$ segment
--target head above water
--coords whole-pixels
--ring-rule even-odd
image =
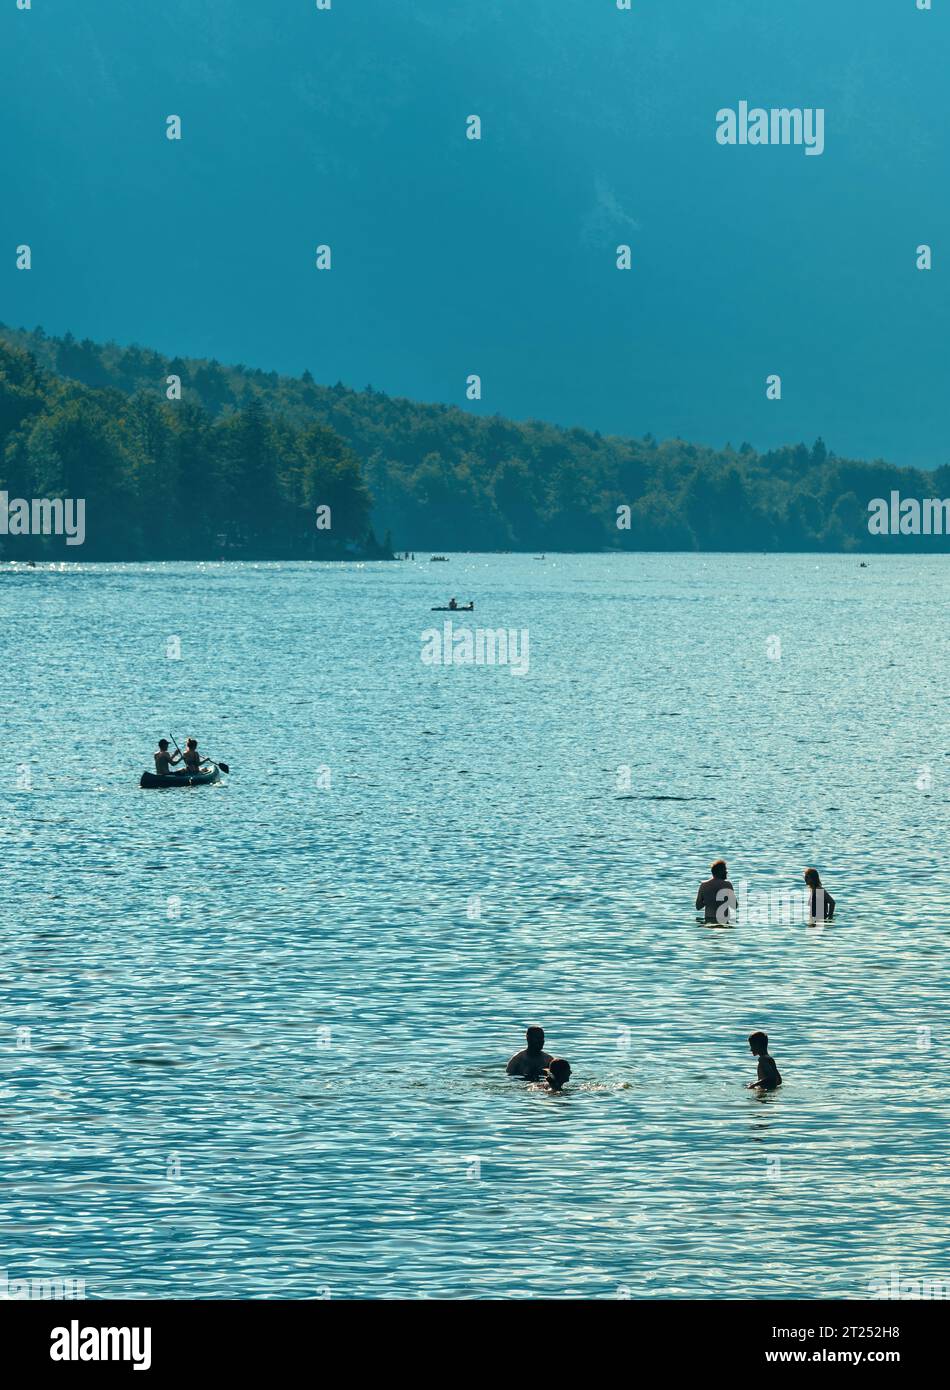
[[[751,1034],[748,1039],[750,1048],[754,1055],[766,1055],[768,1051],[768,1037],[766,1032],[758,1031]]]
[[[816,868],[806,868],[804,872],[804,880],[807,886],[816,889],[822,886],[819,873]]]
[[[713,878],[724,880],[727,878],[728,874],[726,861],[723,859],[717,859],[710,867],[710,871]]]
[[[541,1027],[535,1026],[529,1026],[526,1031],[526,1035],[527,1051],[531,1054],[537,1054],[541,1052],[543,1048],[545,1037],[544,1031]]]
[[[560,1089],[569,1079],[571,1075],[571,1066],[565,1058],[553,1058],[549,1066],[545,1071],[545,1075],[552,1089]]]

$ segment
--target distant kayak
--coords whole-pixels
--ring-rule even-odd
[[[448,560],[448,557],[441,555],[434,555],[430,557],[430,562],[438,562],[436,561],[445,562]]]
[[[467,605],[458,605],[454,607],[448,606],[440,606],[432,607],[430,611],[453,612],[470,612],[474,611],[474,602]]]
[[[218,766],[214,765],[211,771],[192,774],[159,774],[147,771],[142,773],[140,781],[140,788],[149,789],[208,785],[219,782],[221,778],[221,773]]]

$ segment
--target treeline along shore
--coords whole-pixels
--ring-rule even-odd
[[[307,371],[299,378],[206,360],[172,358],[135,346],[103,345],[0,325],[0,489],[8,500],[84,499],[85,533],[81,551],[58,535],[21,534],[0,516],[3,559],[54,557],[73,560],[391,558],[391,545],[413,550],[638,551],[940,551],[950,548],[949,535],[868,529],[873,499],[950,497],[950,465],[928,472],[836,457],[820,439],[759,454],[748,444],[716,450],[678,440],[632,439],[469,413],[459,408],[389,397],[378,390],[318,385]]]

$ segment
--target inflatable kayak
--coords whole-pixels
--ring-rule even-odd
[[[207,785],[219,782],[221,775],[219,767],[215,765],[208,771],[195,774],[159,774],[147,771],[142,773],[140,781],[140,788],[151,789],[157,788],[184,787]]]

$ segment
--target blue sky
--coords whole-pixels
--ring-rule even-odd
[[[35,0],[27,13],[7,0],[0,15],[4,171],[0,218],[0,321],[299,374],[307,366],[317,379],[611,432],[768,447],[821,434],[837,452],[929,467],[950,460],[947,274],[949,202],[946,76],[950,62],[950,0],[921,13],[912,0],[636,0],[626,14],[611,0],[335,0],[327,13],[308,0]],[[825,108],[826,152],[816,159],[799,148],[724,148],[716,143],[716,111],[744,99],[755,105]],[[332,272],[312,268],[317,243],[333,246]],[[483,402],[464,401],[468,373],[483,376]],[[484,123],[481,143],[465,140],[465,118],[476,112]],[[634,270],[615,270],[617,243],[633,246]],[[934,246],[934,270],[915,269],[917,244]],[[765,377],[782,373],[783,400],[766,401]],[[35,268],[18,273],[13,251],[30,243]],[[165,116],[182,117],[183,141],[165,139]]]

